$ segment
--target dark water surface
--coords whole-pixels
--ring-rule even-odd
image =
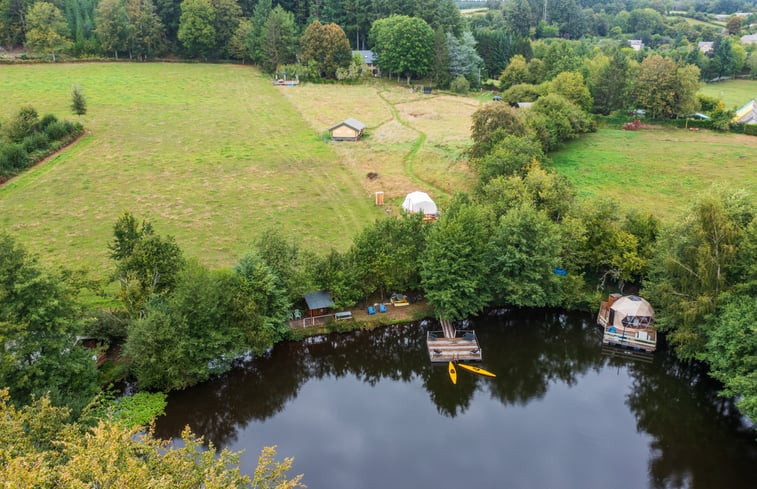
[[[265,358],[256,359],[211,382],[170,396],[166,415],[158,421],[157,435],[176,438],[185,424],[217,445],[236,451],[244,449],[243,470],[251,473],[263,445],[278,445],[278,455],[296,457],[292,474],[305,473],[304,482],[312,489],[431,488],[698,488],[757,488],[757,433],[745,425],[730,401],[717,396],[718,385],[699,367],[678,363],[665,351],[657,351],[651,364],[601,353],[601,334],[589,315],[536,311],[517,311],[473,321],[485,357],[482,366],[498,374],[494,380],[459,371],[457,385],[451,384],[444,366],[430,364],[425,344],[425,331],[437,327],[429,323],[384,328],[374,331],[316,337],[304,342],[281,343]]]

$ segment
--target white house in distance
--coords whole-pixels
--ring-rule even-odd
[[[740,38],[742,45],[753,44],[757,44],[757,34],[752,34],[750,35],[745,35]]]
[[[705,54],[706,54],[713,51],[714,42],[708,42],[704,41],[702,42],[698,42],[698,47],[699,51]]]
[[[635,51],[639,51],[643,50],[644,46],[644,44],[642,40],[628,40],[629,44],[631,48]]]

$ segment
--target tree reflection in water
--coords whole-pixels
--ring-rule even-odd
[[[664,350],[656,353],[652,364],[601,355],[601,331],[593,325],[592,316],[541,310],[515,311],[476,320],[474,326],[484,353],[484,367],[498,374],[494,380],[460,372],[457,386],[450,383],[445,366],[430,364],[425,343],[426,331],[439,328],[433,323],[386,327],[377,330],[319,336],[300,342],[288,342],[277,345],[268,355],[241,363],[236,369],[205,384],[170,395],[166,415],[157,422],[156,435],[167,438],[177,437],[186,423],[217,446],[233,445],[238,435],[249,423],[265,421],[285,410],[305,384],[314,379],[354,377],[371,386],[387,381],[420,385],[440,415],[449,419],[464,415],[476,401],[476,396],[488,396],[505,406],[529,409],[545,398],[553,386],[564,385],[581,389],[581,379],[590,373],[611,377],[621,370],[632,379],[624,402],[635,418],[637,431],[650,435],[649,487],[757,487],[757,447],[752,430],[745,428],[731,401],[717,396],[717,386],[700,366],[681,364]],[[611,436],[606,441],[608,451],[624,440],[613,440]],[[406,409],[419,409],[411,404]]]

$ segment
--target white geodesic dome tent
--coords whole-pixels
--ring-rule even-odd
[[[438,210],[434,202],[427,193],[416,191],[407,195],[401,207],[408,212],[415,213],[422,213],[428,215],[434,215],[438,214]]]

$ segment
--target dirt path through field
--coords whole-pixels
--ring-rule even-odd
[[[418,133],[419,137],[413,144],[410,150],[403,158],[403,166],[406,173],[412,181],[433,189],[437,195],[441,195],[445,197],[450,197],[447,192],[430,182],[419,177],[413,170],[413,162],[420,149],[427,139],[426,133],[413,126],[400,118],[399,114],[394,104],[384,96],[384,90],[377,90],[377,94],[386,104],[396,121],[403,126],[408,128]]]

